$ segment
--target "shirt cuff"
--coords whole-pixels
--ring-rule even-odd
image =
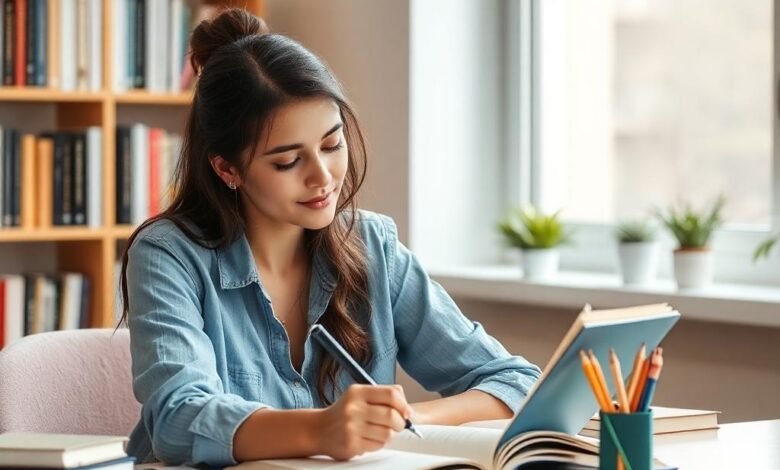
[[[234,465],[238,462],[233,457],[233,442],[236,431],[247,418],[256,411],[270,406],[257,402],[247,401],[236,395],[220,395],[210,399],[192,422],[188,430],[193,433],[192,462],[196,464],[205,463],[214,466]]]
[[[519,373],[513,373],[511,374],[503,374],[491,377],[472,388],[489,394],[500,400],[510,408],[516,414],[522,404],[536,379]]]

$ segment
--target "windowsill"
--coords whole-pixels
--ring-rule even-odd
[[[704,289],[678,289],[672,280],[657,280],[653,285],[645,287],[622,287],[620,278],[615,274],[561,271],[553,281],[533,282],[522,280],[519,267],[495,265],[491,266],[444,267],[428,269],[429,274],[454,297],[579,309],[587,303],[597,308],[610,308],[652,303],[667,302],[680,312],[685,319],[776,327],[780,328],[780,287],[730,284],[717,284]]]

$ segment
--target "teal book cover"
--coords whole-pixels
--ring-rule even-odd
[[[635,356],[642,343],[646,344],[647,352],[658,346],[681,316],[666,304],[659,304],[632,308],[596,311],[582,311],[552,357],[544,371],[499,441],[498,449],[517,435],[530,431],[557,431],[572,435],[577,434],[599,408],[593,393],[583,372],[579,355],[580,350],[593,350],[603,368],[609,364],[608,352],[611,347],[615,350],[623,367],[624,380],[628,375]],[[615,387],[607,368],[605,375],[610,392],[614,394]]]

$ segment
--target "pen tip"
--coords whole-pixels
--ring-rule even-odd
[[[413,426],[412,426],[408,428],[408,429],[419,438],[422,439],[423,437],[421,433]]]

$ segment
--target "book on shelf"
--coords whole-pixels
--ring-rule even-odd
[[[2,84],[8,86],[49,87],[70,91],[80,90],[97,91],[102,89],[103,0],[2,0],[0,24],[3,30],[2,39]]]
[[[173,0],[162,2],[152,2],[148,0],[129,0],[113,4],[112,19],[114,26],[112,31],[114,52],[112,56],[112,64],[114,71],[112,87],[116,91],[126,91],[132,89],[145,89],[154,93],[177,92],[193,87],[195,77],[188,62],[188,51],[189,36],[194,26],[202,20],[210,17],[218,10],[214,5],[198,1]]]
[[[140,123],[136,123],[130,126],[119,126],[116,130],[116,220],[118,224],[139,224],[148,218],[157,214],[170,203],[172,178],[182,146],[182,139],[180,135],[168,132],[164,129],[151,127]]]
[[[416,426],[424,436],[421,440],[407,432],[397,433],[384,450],[367,454],[352,461],[339,462],[323,457],[304,459],[281,459],[246,462],[234,467],[240,470],[283,468],[388,468],[435,469],[439,468],[520,469],[535,465],[575,466],[579,468],[599,468],[598,440],[577,435],[598,407],[581,367],[579,350],[590,349],[605,360],[610,347],[627,362],[642,342],[651,349],[657,346],[681,316],[665,303],[628,308],[594,311],[588,307],[580,313],[556,349],[540,377],[531,389],[515,415],[502,429],[493,429],[459,426]],[[668,468],[665,464],[655,461],[655,468]]]
[[[0,304],[0,349],[6,346],[26,335],[57,330],[85,328],[90,326],[89,309],[90,285],[89,278],[79,273],[64,272],[56,274],[35,273],[0,275],[0,290],[2,297]]]
[[[0,468],[63,468],[84,470],[93,468],[112,469],[133,469],[134,458],[127,456],[125,450],[126,436],[107,436],[25,432],[0,433]]]
[[[80,130],[45,132],[37,136],[32,134],[21,134],[18,130],[0,127],[0,219],[0,227],[20,227],[26,230],[64,225],[79,225],[97,228],[103,226],[102,128],[95,126]]]
[[[652,406],[653,418],[653,433],[657,435],[691,431],[695,431],[718,428],[718,416],[720,412],[716,411]],[[600,428],[600,419],[598,413],[595,413],[580,432],[581,435],[593,437],[598,437]]]

